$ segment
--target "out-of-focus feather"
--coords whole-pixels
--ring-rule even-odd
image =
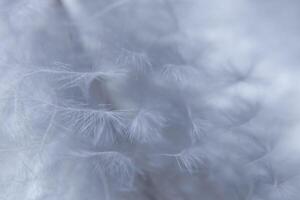
[[[114,151],[95,152],[85,151],[75,151],[71,152],[72,157],[73,156],[85,159],[88,159],[92,161],[96,172],[101,171],[97,173],[103,173],[112,180],[115,181],[124,186],[126,185],[131,186],[132,182],[134,179],[134,175],[136,171],[136,168],[133,162],[130,158],[126,156],[121,153]]]

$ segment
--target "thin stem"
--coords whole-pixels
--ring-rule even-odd
[[[109,187],[107,183],[107,179],[105,173],[102,173],[104,172],[100,170],[99,172],[101,180],[102,180],[103,187],[104,193],[104,199],[106,200],[110,200],[110,194]]]
[[[40,147],[39,154],[43,154],[42,153],[44,149],[45,144],[48,136],[49,135],[51,130],[53,126],[54,121],[56,116],[57,110],[55,109],[52,114],[50,118],[50,120],[45,132],[45,134],[43,136]]]

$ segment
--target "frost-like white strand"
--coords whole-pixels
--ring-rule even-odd
[[[127,132],[128,136],[131,141],[134,141],[140,143],[149,143],[158,142],[162,140],[162,134],[161,136],[162,127],[163,129],[166,125],[166,120],[159,112],[155,112],[148,110],[142,110],[137,113],[137,114],[133,119],[129,128]]]
[[[58,111],[62,119],[68,127],[71,127],[75,131],[87,135],[92,136],[94,145],[96,145],[99,143],[105,144],[107,142],[113,142],[116,136],[116,135],[120,134],[125,131],[126,127],[126,112],[122,111],[112,111],[104,109],[98,109],[100,110],[82,108],[62,107],[58,107]]]
[[[181,65],[167,64],[162,67],[162,71],[161,74],[165,79],[166,80],[177,83],[180,85],[186,85],[191,84],[191,78],[195,77],[196,75],[200,73],[194,67],[187,65]]]
[[[101,81],[110,78],[114,78],[122,76],[126,73],[125,72],[124,70],[113,71],[99,72],[101,71],[89,72],[81,72],[73,71],[69,69],[64,67],[65,68],[51,69],[44,69],[36,70],[32,72],[30,72],[24,75],[24,77],[33,76],[31,75],[46,74],[51,75],[53,76],[55,80],[57,80],[60,85],[58,89],[62,89],[74,87],[79,86],[85,84],[85,85],[89,85],[93,80],[97,80]]]
[[[180,169],[187,172],[192,173],[204,167],[206,167],[205,158],[205,152],[203,152],[203,149],[196,147],[192,148],[191,148],[183,150],[179,153],[175,154],[161,154],[161,156],[171,157],[175,158],[177,162]]]
[[[143,53],[130,51],[126,49],[122,49],[122,50],[116,61],[117,64],[119,65],[126,66],[136,71],[145,73],[152,69],[152,65],[150,60],[146,53]]]

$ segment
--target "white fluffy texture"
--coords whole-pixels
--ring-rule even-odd
[[[239,199],[298,200],[300,184],[299,167],[299,108],[296,103],[299,99],[298,83],[299,47],[299,2],[278,0],[273,1],[225,0],[202,1],[198,0],[98,0],[83,1],[75,0],[2,0],[0,4],[0,72],[0,199],[13,200],[74,200],[93,199],[116,200],[192,199],[231,200]]]

